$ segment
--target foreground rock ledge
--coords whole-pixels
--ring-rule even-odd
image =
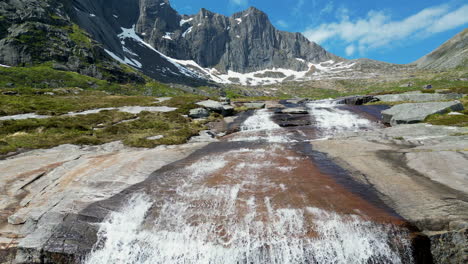
[[[468,241],[467,237],[468,219],[468,152],[468,136],[454,136],[468,133],[468,128],[461,128],[416,124],[414,125],[405,125],[374,131],[353,133],[331,140],[317,141],[312,144],[316,150],[326,153],[340,165],[350,171],[356,179],[377,189],[384,201],[401,215],[414,224],[431,239],[431,250],[435,263],[466,263],[468,259]]]
[[[206,145],[208,143],[194,143],[176,146],[163,146],[152,149],[141,149],[125,147],[119,142],[98,146],[83,147],[71,145],[64,145],[46,150],[35,150],[0,161],[0,228],[0,263],[10,263],[16,254],[16,263],[42,263],[47,260],[53,263],[67,263],[71,261],[64,252],[78,250],[66,247],[64,241],[53,250],[43,249],[59,225],[72,216],[75,216],[89,205],[116,195],[125,189],[145,180],[151,173],[166,165],[182,159]],[[46,259],[44,259],[44,251],[49,251]],[[53,254],[57,250],[62,253]]]

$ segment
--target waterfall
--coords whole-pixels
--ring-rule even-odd
[[[272,113],[267,110],[259,110],[244,122],[242,129],[231,141],[246,141],[242,147],[209,153],[171,171],[172,178],[164,179],[164,186],[151,186],[152,193],[135,194],[124,207],[113,213],[101,224],[96,245],[86,259],[86,264],[112,264],[116,263],[147,264],[197,263],[202,264],[255,264],[330,263],[338,264],[399,263],[413,263],[409,235],[407,231],[390,223],[372,221],[372,212],[377,211],[366,205],[361,208],[339,209],[343,201],[355,199],[353,206],[360,205],[361,198],[342,194],[341,187],[330,178],[315,170],[308,157],[298,154],[290,143],[294,138],[271,120]],[[346,121],[338,116],[351,115],[327,102],[315,104],[310,107],[321,128],[337,131],[353,130],[373,125],[354,116],[349,119],[351,124],[338,124]],[[161,191],[157,188],[171,188],[171,194],[160,198]],[[263,145],[248,145],[250,141],[271,142]],[[329,197],[321,202],[315,199],[324,196]],[[222,149],[225,143],[215,143]]]
[[[316,122],[316,126],[320,131],[320,136],[327,138],[347,132],[354,132],[365,129],[371,129],[376,127],[375,123],[367,119],[361,117],[349,111],[339,109],[339,105],[334,100],[321,100],[312,102],[307,105],[312,116]]]

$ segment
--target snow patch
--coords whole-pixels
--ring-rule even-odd
[[[193,18],[188,18],[190,19],[181,19],[180,24],[180,26],[182,26],[187,23],[193,21]]]
[[[242,18],[237,18],[234,20],[236,20],[238,25],[242,23]]]
[[[163,37],[164,39],[173,40],[172,37],[174,33],[172,32],[166,32],[166,33]]]
[[[91,14],[88,15],[91,17],[96,17],[96,15],[91,13]]]
[[[10,68],[11,66],[0,64],[0,67]]]
[[[184,38],[185,38],[187,34],[190,34],[192,32],[193,26],[189,28],[182,34],[183,39]]]

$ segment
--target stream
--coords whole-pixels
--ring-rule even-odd
[[[341,263],[414,263],[408,223],[383,203],[370,187],[356,181],[345,171],[321,153],[313,150],[314,141],[332,138],[341,133],[372,129],[380,127],[375,109],[368,107],[346,107],[329,100],[307,103],[308,114],[286,115],[267,109],[257,110],[241,124],[240,131],[226,136],[171,167],[155,172],[140,191],[133,194],[125,206],[113,213],[101,224],[96,245],[84,262],[89,264],[120,263],[208,263]]]

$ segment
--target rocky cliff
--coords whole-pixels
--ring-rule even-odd
[[[127,71],[105,53],[98,42],[91,39],[88,34],[71,21],[69,14],[72,9],[72,1],[42,0],[8,0],[0,2],[0,63],[12,66],[29,66],[41,64],[49,64],[56,69],[77,72],[81,74],[111,81],[124,82],[144,82],[143,78],[137,74]]]
[[[279,31],[272,25],[265,13],[253,7],[228,17],[202,9],[197,14],[189,16],[182,16],[174,11],[167,0],[146,0],[136,27],[136,31],[143,36],[146,41],[170,57],[183,60],[193,60],[201,66],[207,68],[215,68],[221,72],[233,71],[243,73],[275,68],[283,68],[298,71],[308,70],[308,62],[318,63],[330,60],[340,61],[340,58],[328,52],[318,45],[305,38],[302,34]]]

